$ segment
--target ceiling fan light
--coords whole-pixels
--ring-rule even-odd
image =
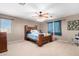
[[[50,19],[55,19],[57,17],[55,16],[50,16]]]

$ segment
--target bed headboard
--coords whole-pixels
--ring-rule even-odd
[[[32,30],[37,30],[37,25],[33,26],[31,26],[25,25],[24,27],[25,37],[26,35],[26,34]]]

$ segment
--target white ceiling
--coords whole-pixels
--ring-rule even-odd
[[[36,20],[33,16],[35,12],[39,12],[40,10],[43,11],[47,11],[50,15],[55,16],[57,17],[55,18],[58,18],[70,15],[77,14],[79,13],[79,4],[77,3],[27,3],[24,5],[20,5],[17,3],[0,3],[0,13],[9,15],[14,16],[20,17],[31,20]]]

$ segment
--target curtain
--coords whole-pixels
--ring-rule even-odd
[[[62,34],[61,31],[61,21],[54,21],[52,22],[48,22],[48,33],[54,33],[56,35],[61,35]]]

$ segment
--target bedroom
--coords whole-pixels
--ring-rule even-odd
[[[7,32],[7,50],[9,50],[3,53],[0,53],[0,55],[28,55],[79,55],[79,50],[78,52],[79,47],[76,46],[76,44],[74,44],[73,40],[75,36],[75,35],[79,33],[79,26],[78,22],[79,23],[78,19],[79,21],[79,6],[78,8],[79,4],[77,3],[38,3],[40,4],[34,3],[0,3],[0,31],[3,32]],[[31,41],[24,40],[25,34],[25,25],[28,25],[29,27],[33,27],[37,26],[37,30],[41,32],[46,33],[46,35],[48,35],[48,31],[53,33],[52,38],[53,36],[52,40],[56,39],[58,40],[48,43],[47,43],[40,47],[36,44],[31,42]],[[4,29],[1,28],[7,28],[7,24],[5,24],[4,25],[5,21],[9,23],[9,27],[8,27],[9,29],[8,30]],[[71,23],[70,23],[73,28],[70,27],[69,29],[68,27],[68,21],[72,21],[73,22]],[[74,27],[73,26],[72,23],[74,24],[74,21],[78,24],[76,25],[75,23]],[[55,50],[60,47],[62,47],[56,52]],[[74,28],[75,27],[78,27],[76,28],[78,29],[74,29]],[[66,48],[68,49],[64,49],[64,47]],[[36,52],[35,53],[35,54],[32,53]],[[2,24],[3,23],[3,26]],[[48,49],[45,49],[46,48]],[[35,51],[32,51],[33,50]]]

